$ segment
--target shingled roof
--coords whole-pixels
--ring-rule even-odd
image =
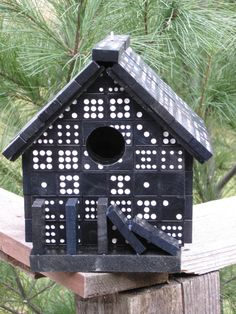
[[[106,70],[108,74],[122,86],[140,105],[145,110],[164,128],[168,129],[184,147],[188,152],[201,162],[208,160],[212,155],[212,151],[207,130],[202,119],[155,73],[129,45],[130,41],[129,36],[123,35],[109,35],[94,47],[92,53],[92,61],[57,94],[52,101],[45,105],[42,109],[17,135],[3,152],[4,156],[10,160],[16,160],[50,125],[67,107],[93,83],[102,71]]]

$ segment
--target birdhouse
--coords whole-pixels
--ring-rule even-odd
[[[192,197],[193,157],[202,163],[212,156],[211,147],[208,134],[203,121],[131,48],[128,35],[110,35],[96,45],[92,51],[92,61],[61,90],[16,136],[3,153],[12,162],[22,155],[23,175],[23,186],[25,205],[25,227],[26,241],[34,243],[30,258],[32,271],[134,272],[180,272],[180,256],[181,246],[191,242],[192,228]]]

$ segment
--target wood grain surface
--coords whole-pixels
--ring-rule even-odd
[[[174,277],[169,283],[161,285],[157,285],[150,288],[139,289],[135,291],[123,292],[103,297],[98,297],[90,299],[83,299],[78,296],[76,297],[77,313],[95,313],[118,314],[122,313],[131,314],[212,314],[220,314],[220,297],[219,276],[219,272],[214,272],[199,276],[182,276]]]

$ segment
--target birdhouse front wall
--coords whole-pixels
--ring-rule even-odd
[[[97,239],[96,205],[99,197],[107,197],[110,204],[117,204],[128,219],[138,215],[161,229],[177,239],[181,245],[185,242],[191,242],[192,196],[192,157],[183,148],[167,129],[162,128],[124,89],[103,72],[92,85],[80,96],[71,103],[66,109],[23,155],[24,192],[25,198],[26,241],[32,241],[32,214],[31,209],[33,201],[37,198],[45,199],[45,231],[43,241],[47,249],[59,249],[64,250],[66,246],[66,225],[65,204],[69,197],[78,198],[78,240],[78,248],[89,247],[96,248]],[[111,223],[108,226],[108,238],[110,250],[117,250],[130,247]]]

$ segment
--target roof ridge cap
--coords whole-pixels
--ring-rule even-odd
[[[121,55],[130,45],[130,36],[128,35],[115,35],[113,32],[106,37],[98,43],[96,44],[92,50],[92,57],[93,61],[100,63],[118,63]]]

